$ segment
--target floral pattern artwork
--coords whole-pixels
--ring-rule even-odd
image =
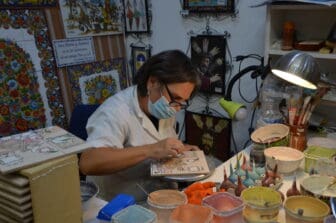
[[[9,7],[30,7],[37,7],[52,6],[56,6],[57,4],[57,0],[0,0],[0,6]]]
[[[36,129],[52,125],[65,126],[66,122],[64,109],[59,85],[59,81],[55,71],[54,60],[51,45],[48,36],[48,32],[45,18],[42,12],[38,10],[0,10],[0,111],[0,137],[27,131],[31,129]]]
[[[123,30],[122,15],[122,5],[120,0],[105,0],[97,1],[75,0],[60,0],[59,3],[62,15],[65,32],[67,38],[73,37],[86,36],[108,35],[117,34],[121,34]]]
[[[74,101],[74,105],[83,104],[101,104],[109,97],[127,86],[127,78],[125,72],[125,60],[122,58],[117,58],[115,59],[81,65],[71,66],[67,68],[69,80],[71,85],[73,101]]]

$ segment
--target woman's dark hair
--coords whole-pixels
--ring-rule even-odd
[[[195,89],[193,93],[199,88],[200,84],[200,78],[199,74],[193,66],[189,57],[181,51],[177,50],[167,50],[169,51],[164,51],[153,56],[146,61],[138,71],[133,82],[138,85],[138,92],[140,96],[147,96],[147,82],[150,76],[155,77],[161,82],[165,84],[190,82],[195,84]]]

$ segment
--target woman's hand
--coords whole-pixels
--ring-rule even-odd
[[[172,157],[176,157],[181,153],[184,151],[190,150],[191,149],[186,149],[183,143],[179,140],[175,138],[167,138],[151,145],[149,152],[149,156],[154,159],[158,159],[156,160]]]

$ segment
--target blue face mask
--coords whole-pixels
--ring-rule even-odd
[[[169,106],[169,104],[166,98],[162,95],[160,99],[159,99],[154,103],[153,104],[149,98],[148,101],[148,109],[151,115],[152,115],[158,119],[167,119],[173,117],[177,112],[173,107]]]

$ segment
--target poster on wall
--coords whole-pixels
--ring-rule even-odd
[[[70,84],[72,86],[71,89],[74,105],[85,104],[100,104],[104,102],[107,98],[113,95],[119,91],[127,87],[127,78],[125,70],[125,58],[116,58],[109,60],[72,66],[67,67],[67,71]]]
[[[61,91],[58,78],[50,40],[48,34],[47,23],[42,11],[38,10],[0,10],[0,111],[0,137],[52,125],[57,125],[62,127],[66,126],[66,121]]]
[[[133,81],[138,71],[143,64],[148,60],[151,55],[150,49],[152,48],[146,46],[142,47],[138,46],[131,46],[132,62],[131,66],[132,66],[133,70],[132,68],[133,79],[132,77]]]
[[[198,71],[201,75],[201,91],[213,94],[225,94],[225,75],[226,71],[225,66],[226,41],[225,36],[219,35],[199,35],[197,36],[191,36],[191,59],[193,63],[196,67]]]
[[[62,17],[65,33],[67,38],[73,37],[88,36],[110,35],[117,34],[121,34],[123,31],[122,14],[123,8],[121,0],[88,1],[83,0],[60,0],[59,3],[61,11]]]
[[[185,121],[186,123],[186,142],[192,145],[196,145],[207,154],[211,154],[221,160],[226,161],[230,156],[230,138],[231,124],[229,119],[203,114],[194,113],[192,112],[186,111]]]
[[[150,31],[149,25],[148,10],[147,0],[123,0],[124,9],[125,21],[125,33],[149,33]]]
[[[61,67],[79,64],[92,62],[96,60],[95,51],[92,37],[78,37],[80,38],[61,39],[53,40],[53,44],[55,56],[57,67]]]

